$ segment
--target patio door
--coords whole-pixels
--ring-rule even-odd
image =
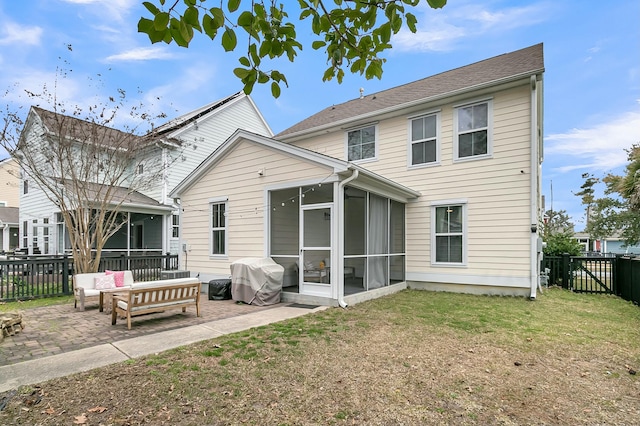
[[[299,276],[300,294],[330,297],[331,293],[331,270],[330,265],[332,241],[332,226],[333,208],[332,204],[315,204],[301,207],[300,246]]]

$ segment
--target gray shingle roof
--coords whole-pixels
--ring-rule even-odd
[[[304,132],[339,121],[344,122],[379,111],[395,108],[400,108],[405,105],[449,94],[458,93],[491,83],[536,74],[544,71],[543,50],[543,44],[538,44],[517,51],[501,55],[409,83],[329,107],[317,113],[274,136],[283,139],[298,133]]]
[[[59,137],[60,130],[65,133],[63,136],[72,138],[80,142],[85,143],[93,142],[105,146],[109,146],[121,148],[125,148],[130,144],[134,146],[145,142],[142,137],[98,124],[87,121],[74,117],[46,110],[40,107],[32,106],[32,110],[39,116],[48,131]]]
[[[19,207],[10,207],[0,206],[0,223],[5,224],[19,224]]]

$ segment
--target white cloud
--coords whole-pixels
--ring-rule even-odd
[[[43,31],[42,28],[35,26],[23,26],[13,22],[5,22],[0,38],[0,45],[18,44],[33,45],[39,45]]]
[[[533,25],[544,20],[546,4],[542,3],[493,11],[489,10],[486,5],[464,4],[459,6],[451,4],[440,10],[435,10],[425,7],[425,12],[418,20],[418,31],[414,34],[405,29],[393,38],[394,49],[417,51],[448,51],[454,48],[456,42],[464,38],[475,37],[487,33],[498,33],[517,28]]]
[[[92,12],[101,17],[123,21],[129,13],[134,7],[138,6],[139,0],[59,0],[63,2],[80,5],[84,5],[90,7]]]
[[[172,54],[168,52],[162,47],[142,47],[133,49],[114,55],[108,56],[105,60],[109,62],[120,61],[142,61],[158,59],[169,59],[174,58]]]
[[[574,161],[574,163],[553,169],[560,172],[582,169],[582,170],[607,171],[627,164],[627,154],[625,150],[630,148],[634,144],[640,142],[640,111],[632,111],[621,115],[609,121],[598,124],[590,128],[580,129],[573,129],[565,133],[552,134],[545,137],[545,155],[562,155],[566,162]]]

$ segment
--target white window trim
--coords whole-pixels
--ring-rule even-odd
[[[453,199],[451,200],[444,200],[434,201],[430,203],[431,213],[430,227],[431,229],[431,240],[430,244],[431,264],[433,266],[440,267],[463,268],[467,267],[468,257],[468,204],[467,199]],[[458,205],[462,206],[462,217],[463,221],[462,238],[462,262],[460,263],[436,262],[436,208],[446,206],[448,205]]]
[[[479,160],[493,157],[493,98],[484,99],[476,100],[462,104],[454,105],[453,108],[453,154],[454,152],[453,162],[462,162]],[[471,106],[477,105],[487,103],[487,154],[459,158],[459,145],[458,114],[458,109]]]
[[[410,169],[417,169],[436,166],[440,165],[441,161],[441,118],[440,109],[435,111],[432,111],[421,114],[408,117],[408,121],[407,126],[408,130],[407,135],[407,167]],[[422,118],[435,115],[436,119],[436,161],[427,163],[416,164],[412,164],[412,145],[419,142],[412,142],[412,122],[413,120]]]
[[[209,207],[209,225],[208,223],[209,230],[209,259],[228,259],[228,246],[229,232],[228,209],[228,197],[216,197],[208,199]],[[213,233],[214,229],[211,222],[212,220],[212,209],[214,204],[224,204],[225,208],[225,224],[224,228],[217,228],[218,230],[222,229],[225,231],[224,252],[223,254],[212,254],[213,244]]]
[[[379,150],[379,135],[378,122],[374,123],[368,123],[364,125],[356,127],[345,129],[344,140],[345,160],[355,164],[358,164],[376,161],[378,160]],[[349,160],[348,143],[348,136],[350,132],[356,131],[364,129],[370,127],[374,127],[374,156],[370,158],[355,160]]]
[[[173,212],[170,217],[171,217],[170,226],[170,239],[173,240],[179,240],[180,238],[180,222],[181,216],[179,212]],[[176,226],[173,221],[174,217],[178,217],[178,226],[177,224],[178,232],[178,237],[174,237],[173,235],[173,231]]]

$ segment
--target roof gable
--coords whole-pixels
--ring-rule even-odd
[[[383,111],[402,108],[415,103],[472,90],[486,85],[497,84],[541,73],[544,69],[543,58],[543,44],[538,44],[533,46],[513,52],[501,55],[396,87],[326,108],[276,135],[275,137],[283,140],[296,135],[306,133],[320,127],[329,126],[337,122],[343,123],[348,122]]]
[[[169,196],[177,199],[189,188],[196,183],[210,170],[215,167],[229,153],[243,141],[249,141],[270,149],[276,150],[293,158],[297,158],[330,168],[336,174],[344,174],[349,172],[363,180],[375,183],[379,186],[384,187],[407,198],[416,198],[420,193],[352,163],[310,150],[240,129],[239,129],[206,159],[178,185],[174,189]]]

